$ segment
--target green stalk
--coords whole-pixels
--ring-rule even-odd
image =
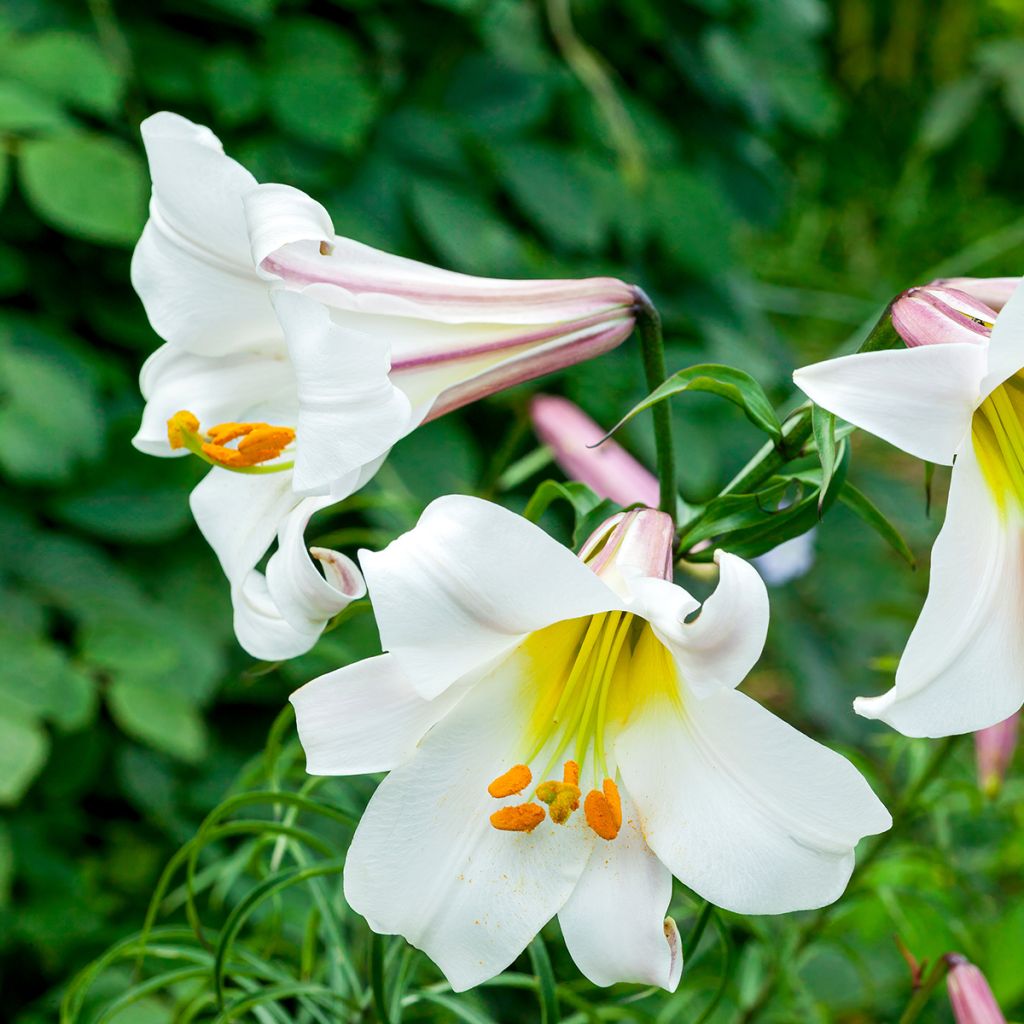
[[[643,289],[634,286],[636,325],[640,338],[647,388],[652,391],[666,380],[667,373],[660,315]],[[657,472],[660,490],[660,509],[675,520],[678,506],[678,491],[676,481],[674,447],[671,422],[671,411],[668,402],[659,402],[651,408],[653,420],[657,459]]]

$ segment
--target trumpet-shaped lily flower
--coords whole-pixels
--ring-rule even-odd
[[[893,321],[908,347],[842,357],[799,369],[793,379],[817,404],[919,458],[953,467],[945,522],[933,548],[928,596],[899,664],[894,687],[883,696],[857,699],[855,709],[864,716],[883,720],[906,735],[933,737],[980,730],[1008,718],[1024,701],[1024,417],[1024,292],[1018,289],[999,314],[965,293],[931,287],[906,292],[893,306]]]
[[[604,352],[623,341],[633,329],[633,290],[617,279],[509,281],[468,277],[404,259],[335,235],[330,217],[319,203],[288,185],[262,184],[227,155],[212,132],[172,113],[159,113],[141,126],[153,181],[150,216],[132,259],[132,280],[154,328],[166,343],[147,360],[140,382],[147,406],[134,444],[147,453],[166,456],[192,452],[214,467],[192,497],[193,513],[231,582],[238,638],[257,657],[288,657],[309,648],[326,620],[362,589],[355,564],[334,552],[316,557],[333,570],[322,578],[302,549],[301,527],[313,512],[350,494],[370,478],[393,444],[421,423],[488,394]],[[265,575],[255,570],[276,536],[297,548]],[[300,576],[286,581],[286,565]]]
[[[682,967],[677,929],[666,917],[673,874],[715,904],[741,913],[777,913],[828,904],[847,884],[859,838],[887,829],[892,821],[861,775],[844,758],[802,735],[736,689],[762,651],[768,623],[768,595],[758,573],[740,558],[719,553],[719,587],[703,606],[670,580],[674,525],[668,515],[648,509],[619,513],[598,529],[576,557],[537,527],[502,507],[469,497],[445,497],[430,504],[415,528],[379,553],[360,553],[386,654],[321,676],[292,695],[309,772],[329,776],[388,770],[362,818],[347,857],[344,885],[347,901],[380,933],[402,935],[433,958],[458,991],[480,983],[508,966],[549,919],[557,915],[571,955],[582,972],[599,986],[629,980],[675,989]]]

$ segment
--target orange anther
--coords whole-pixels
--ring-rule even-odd
[[[609,778],[605,778],[602,785],[603,793],[611,808],[616,829],[621,828],[622,818],[622,810],[621,797],[614,781]]]
[[[519,793],[532,782],[532,774],[528,766],[521,764],[517,764],[491,782],[487,788],[490,795],[495,798],[503,798]]]
[[[168,440],[171,448],[176,450],[185,447],[184,434],[197,435],[199,428],[199,421],[195,415],[186,410],[181,410],[172,416],[167,423]]]
[[[533,803],[526,803],[502,808],[490,815],[490,822],[494,828],[505,831],[525,832],[529,833],[544,820],[545,814],[543,808]]]
[[[295,432],[292,428],[258,423],[249,424],[239,423],[224,423],[211,428],[209,432],[210,441],[202,444],[202,450],[211,460],[227,467],[250,467],[275,458],[280,455],[285,447],[295,439]],[[241,437],[236,449],[226,447],[227,443]]]
[[[619,831],[621,820],[621,812],[617,815],[610,802],[604,794],[592,789],[587,795],[584,804],[584,811],[587,823],[598,836],[609,841],[615,839]]]
[[[579,776],[580,772],[578,763],[573,760],[568,760],[563,767],[563,781],[567,784],[578,787],[579,783]]]

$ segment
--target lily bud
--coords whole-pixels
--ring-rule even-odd
[[[1023,279],[1019,277],[1002,277],[982,278],[960,277],[936,280],[932,285],[961,292],[986,305],[996,312],[1000,312]]]
[[[957,1024],[1006,1024],[1005,1019],[982,972],[961,955],[953,953],[944,957],[950,969],[946,979],[951,1006]]]
[[[943,286],[928,285],[909,289],[902,293],[893,303],[891,309],[892,325],[908,347],[963,342],[978,344],[988,339],[997,316],[995,310],[966,292]]]
[[[979,785],[984,794],[993,798],[999,791],[1015,752],[1019,732],[1020,712],[1016,712],[1007,719],[974,734]]]
[[[646,508],[616,514],[599,526],[581,548],[579,557],[614,590],[623,594],[629,594],[628,580],[636,578],[659,578],[671,581],[675,530],[672,518],[664,512]]]
[[[530,413],[534,429],[538,436],[551,450],[555,461],[568,476],[583,483],[599,496],[623,505],[641,503],[655,507],[659,500],[659,487],[655,476],[614,440],[609,438],[597,447],[589,447],[601,440],[605,432],[585,413],[568,399],[541,394],[532,399]]]

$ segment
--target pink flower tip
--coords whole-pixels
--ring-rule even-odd
[[[550,448],[555,461],[566,475],[585,484],[598,495],[624,505],[639,503],[656,507],[659,499],[659,487],[655,477],[619,444],[610,438],[601,442],[607,433],[575,404],[563,397],[539,394],[531,400],[530,413],[534,429],[540,440]]]
[[[637,578],[651,578],[672,579],[675,532],[674,522],[668,514],[651,508],[641,508],[618,513],[601,524],[591,535],[581,548],[579,556],[592,570],[614,589],[624,594],[629,592],[629,580]]]
[[[979,785],[983,793],[991,798],[998,794],[1013,758],[1018,740],[1020,724],[1020,712],[1018,711],[1005,720],[974,734],[977,768]]]
[[[933,285],[964,293],[997,312],[1001,311],[1022,281],[1022,277],[998,277],[984,278],[960,277],[936,280]]]
[[[943,286],[928,285],[909,289],[901,294],[892,304],[891,315],[893,326],[908,347],[963,342],[978,344],[985,342],[989,337],[998,314],[984,303],[961,291]]]
[[[947,976],[947,989],[956,1024],[1007,1024],[983,972],[959,953],[948,953],[944,958],[949,970]]]

